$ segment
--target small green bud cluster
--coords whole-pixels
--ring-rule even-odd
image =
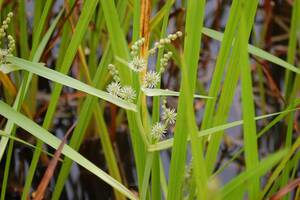
[[[188,193],[190,190],[190,189],[192,182],[193,169],[192,162],[194,161],[190,160],[188,164],[185,167],[184,181],[183,188],[184,193]]]
[[[132,70],[136,72],[140,72],[146,69],[147,65],[147,63],[145,59],[141,58],[138,54],[141,46],[144,44],[145,40],[143,37],[135,42],[134,43],[131,47],[131,56],[134,58],[128,63],[128,67]],[[144,87],[151,88],[155,87],[159,81],[158,79],[160,79],[160,74],[163,73],[166,67],[169,60],[172,56],[172,51],[171,53],[170,51],[163,55],[163,56],[160,60],[160,65],[161,65],[159,73],[150,72],[146,73],[145,77],[144,78]],[[154,54],[156,50],[157,49],[162,47],[166,44],[168,44],[172,41],[182,36],[182,32],[179,31],[173,34],[169,34],[166,38],[161,39],[157,42],[155,43],[153,48],[149,50],[149,54]]]
[[[142,38],[138,40],[131,46],[131,55],[134,57],[138,56],[139,51],[140,47],[144,44],[145,40],[146,39]]]
[[[172,34],[170,34],[165,38],[160,39],[159,42],[155,42],[154,45],[154,47],[149,50],[149,54],[155,54],[156,50],[163,47],[167,44],[171,44],[170,43],[183,35],[181,31],[177,31],[176,33]]]
[[[0,49],[0,63],[5,63],[5,61],[6,57],[12,54],[15,49],[15,42],[14,38],[10,35],[7,36],[8,42],[8,48],[6,49]],[[0,43],[1,45],[1,41],[6,35],[6,30],[8,29],[8,25],[11,21],[12,16],[13,18],[13,14],[11,11],[7,16],[5,20],[3,21],[1,26],[0,29]]]
[[[151,134],[152,139],[157,140],[158,140],[162,139],[164,135],[167,131],[168,126],[174,125],[176,121],[176,118],[177,114],[175,111],[175,109],[171,109],[166,107],[167,101],[166,103],[166,98],[163,98],[162,111],[162,121],[160,122],[158,122],[152,127]]]
[[[8,28],[8,24],[10,23],[12,16],[13,18],[13,13],[11,12],[9,12],[6,18],[2,23],[1,27],[0,28],[0,38],[2,38],[6,36],[6,31]]]
[[[168,51],[168,52],[164,54],[162,58],[160,60],[160,73],[163,73],[164,72],[166,67],[168,63],[168,62],[172,56],[174,54],[170,51]]]
[[[122,86],[120,82],[119,72],[113,64],[109,64],[108,67],[109,71],[111,74],[114,80],[114,81],[107,86],[107,91],[112,95],[122,99],[128,102],[132,103],[136,98],[136,93],[131,86]]]
[[[8,54],[12,54],[15,49],[15,42],[14,38],[10,35],[8,35]]]
[[[120,82],[119,72],[118,71],[115,66],[116,65],[110,64],[108,65],[108,69],[113,78],[115,82]]]
[[[144,44],[145,40],[143,37],[135,42],[134,43],[131,47],[131,52],[130,52],[133,59],[128,63],[129,68],[136,72],[140,72],[144,70],[145,69],[147,64],[145,59],[141,58],[139,55],[139,51],[141,46]]]

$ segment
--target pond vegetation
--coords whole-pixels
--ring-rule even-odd
[[[156,200],[165,199],[170,200],[257,199],[300,199],[299,159],[300,155],[299,121],[300,89],[300,0],[269,1],[245,0],[98,0],[44,0],[0,0],[1,19],[0,36],[0,162],[1,200],[8,199],[77,199]]]

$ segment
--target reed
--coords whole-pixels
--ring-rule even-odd
[[[217,31],[218,15],[214,26],[207,27],[207,7],[213,1],[197,0],[115,0],[96,0],[82,1],[66,0],[56,9],[60,1],[0,1],[1,16],[0,39],[0,116],[0,136],[1,185],[1,200],[9,199],[9,188],[14,181],[16,165],[11,164],[18,158],[14,152],[21,147],[30,147],[32,157],[24,162],[28,165],[18,179],[21,189],[18,195],[23,199],[33,198],[39,184],[46,184],[38,194],[46,199],[62,199],[74,163],[100,179],[111,187],[113,198],[118,200],[133,199],[149,200],[214,199],[298,199],[300,192],[299,188],[293,186],[297,182],[300,140],[297,136],[299,119],[298,115],[300,78],[299,59],[300,33],[300,0],[290,1],[291,23],[283,24],[289,32],[286,48],[286,60],[266,48],[264,38],[268,37],[269,21],[261,24],[261,33],[256,28],[259,11],[268,14],[268,1],[233,0],[229,5],[224,33]],[[58,137],[55,122],[59,118],[62,102],[69,102],[73,97],[75,104],[72,111],[74,129],[66,142]],[[85,141],[96,138],[102,144],[92,151],[102,150],[107,168],[103,170],[79,151]],[[133,162],[126,160],[115,139],[118,135],[117,130],[122,128],[127,133]],[[34,176],[42,173],[40,169],[45,161],[54,175],[49,182],[38,182]],[[39,83],[47,79],[51,92],[45,105],[40,99],[41,90]],[[227,183],[221,180],[222,175],[232,164],[239,167],[238,175],[229,177]],[[212,42],[220,42],[218,52],[211,56],[213,61],[206,60],[205,56]],[[137,189],[132,189],[123,163],[132,166],[129,173],[134,173]],[[280,76],[281,85],[277,85],[272,75],[272,70],[281,70],[285,76]],[[266,152],[265,143],[271,136],[275,142]],[[231,131],[240,126],[240,137],[232,136]],[[242,119],[230,120],[234,109]],[[32,17],[28,17],[27,6],[32,6]],[[54,167],[49,165],[51,158],[59,162]],[[272,98],[279,104],[277,108],[269,102]],[[207,73],[209,77],[203,78],[198,75]],[[217,15],[223,5],[218,3]],[[207,70],[207,61],[213,69]]]

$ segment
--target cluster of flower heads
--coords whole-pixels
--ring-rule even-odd
[[[147,65],[146,60],[140,57],[139,55],[139,51],[142,45],[144,44],[145,40],[146,39],[142,38],[138,40],[131,46],[131,53],[132,59],[129,63],[128,65],[130,69],[136,72],[140,72],[144,70],[145,69]]]
[[[171,58],[173,54],[171,51],[169,51],[165,53],[160,60],[160,68],[159,72],[151,71],[149,71],[145,74],[143,82],[143,87],[148,88],[154,88],[159,82],[161,78],[161,75],[165,70],[167,66],[168,62]],[[172,41],[182,36],[182,32],[179,31],[174,34],[171,34],[166,37],[167,38],[160,39],[160,41],[155,43],[153,48],[149,50],[149,53],[150,55],[155,53],[157,49],[161,48],[165,45],[170,43]]]
[[[146,73],[144,77],[143,83],[143,87],[146,88],[152,88],[156,87],[159,82],[161,78],[161,74],[164,72],[166,67],[167,67],[168,61],[169,61],[173,54],[172,52],[168,51],[168,52],[164,54],[160,60],[160,68],[159,72],[153,71],[151,70]]]
[[[8,24],[10,23],[12,16],[13,18],[13,14],[11,11],[7,16],[5,20],[3,21],[1,26],[0,29],[0,45],[3,38],[7,35],[8,44],[7,47],[8,48],[0,48],[0,63],[4,63],[6,57],[12,54],[15,49],[15,42],[14,38],[10,35],[8,35],[7,34],[6,31],[8,28]]]
[[[167,103],[165,98],[163,98],[162,111],[162,121],[158,122],[152,127],[151,134],[152,139],[157,140],[159,140],[163,138],[165,133],[167,132],[167,128],[172,125],[174,125],[176,121],[176,117],[177,113],[176,114],[175,109],[168,108],[166,107],[166,103]]]
[[[119,73],[114,65],[110,64],[108,67],[114,81],[107,86],[107,91],[111,94],[118,97],[123,99],[129,102],[133,102],[136,97],[136,93],[131,86],[121,86],[120,80]],[[160,68],[159,72],[153,71],[148,71],[143,78],[143,88],[153,88],[157,86],[161,79],[161,75],[165,70],[169,61],[173,54],[173,53],[169,51],[164,54],[160,60]],[[128,67],[135,72],[140,72],[144,71],[147,67],[147,61],[139,55],[140,49],[145,42],[145,38],[141,38],[132,44],[130,53],[132,58],[132,60],[128,62]],[[173,34],[170,34],[165,38],[160,39],[159,42],[155,42],[154,47],[149,50],[149,55],[155,54],[156,50],[161,48],[182,36],[182,32],[179,31]],[[175,123],[175,118],[174,121],[166,120],[167,122],[163,124],[157,124],[153,127],[155,132],[162,132],[166,131],[167,125],[171,123]],[[168,117],[173,114],[176,118],[176,114],[174,110],[166,109],[168,108],[163,108],[164,114]]]
[[[107,91],[112,95],[120,98],[126,101],[131,103],[135,100],[136,96],[136,93],[131,86],[122,86],[120,82],[119,72],[113,64],[109,64],[108,69],[112,76],[114,81],[107,86]]]
[[[146,69],[147,65],[147,63],[145,59],[139,56],[139,52],[142,45],[144,44],[145,40],[143,37],[135,42],[134,43],[131,47],[131,52],[132,60],[128,63],[129,68],[136,72],[140,72]],[[179,31],[173,34],[170,34],[165,38],[160,39],[159,42],[155,42],[154,47],[149,50],[149,55],[151,55],[155,54],[156,50],[163,47],[167,44],[168,44],[177,39],[177,38],[182,36],[182,32]],[[160,76],[160,74],[164,72],[165,68],[166,67],[169,60],[172,56],[172,52],[166,52],[160,60],[160,71],[156,74]],[[153,77],[153,72],[151,72],[148,76]],[[156,85],[157,84],[145,84],[151,86]],[[149,79],[144,79],[147,80]]]

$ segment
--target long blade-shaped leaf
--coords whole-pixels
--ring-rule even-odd
[[[241,185],[246,183],[247,181],[248,180],[255,176],[258,177],[262,176],[264,174],[274,166],[286,153],[286,151],[281,151],[279,152],[269,156],[267,158],[260,162],[259,166],[256,167],[246,171],[242,173],[236,177],[224,186],[221,190],[221,199],[230,199],[231,195],[235,192],[235,190],[239,189]]]
[[[125,109],[136,111],[136,107],[133,103],[129,103],[106,92],[97,89],[93,87],[75,79],[54,70],[44,67],[44,65],[40,63],[36,63],[25,60],[20,58],[14,57],[9,57],[8,56],[7,61],[19,67],[32,73],[61,84],[67,86],[71,87],[76,89],[87,93],[93,95],[117,105]]]
[[[169,176],[170,178],[167,199],[170,200],[182,199],[182,187],[185,163],[188,132],[191,134],[191,142],[193,161],[193,167],[197,188],[196,195],[197,193],[197,199],[207,199],[207,184],[206,167],[204,161],[202,149],[202,141],[197,136],[197,127],[195,122],[195,118],[193,106],[193,95],[195,91],[196,78],[201,42],[201,31],[203,24],[205,5],[205,0],[189,0],[187,4],[186,29],[185,27],[186,36],[184,46],[184,65],[181,69],[182,77],[179,100],[177,121],[175,129],[174,144],[172,151],[172,156]],[[195,27],[195,20],[197,24]]]
[[[300,69],[285,61],[259,48],[252,45],[248,45],[248,49],[249,53],[264,59],[269,61],[282,67],[286,69],[294,72],[298,74],[300,74]],[[207,28],[203,28],[203,29],[202,33],[214,39],[221,41],[223,41],[223,33]]]
[[[108,30],[114,56],[127,60],[130,58],[129,53],[128,46],[126,42],[126,39],[121,28],[120,21],[118,18],[118,13],[115,6],[114,1],[100,0],[101,4],[103,10],[107,28]],[[130,135],[133,146],[135,160],[137,171],[138,183],[140,188],[142,187],[143,175],[144,170],[145,166],[146,154],[145,150],[146,150],[142,137],[141,137],[138,124],[136,122],[142,119],[135,119],[140,115],[127,111],[127,115],[130,131]],[[128,84],[132,83],[132,78],[131,73],[128,67],[122,65],[118,67],[120,74],[121,82]],[[138,88],[137,83],[133,87]]]
[[[142,88],[142,90],[145,94],[147,96],[179,96],[180,94],[179,92],[173,91],[166,89],[156,89]],[[211,97],[203,95],[199,95],[195,94],[194,97],[195,98],[211,99],[214,97]]]
[[[219,132],[222,131],[241,125],[244,123],[243,120],[239,120],[237,121],[236,121],[228,123],[221,125],[216,126],[211,128],[199,131],[198,134],[199,137],[202,137],[217,133],[221,133]],[[167,149],[172,147],[173,145],[174,139],[172,138],[157,143],[152,145],[149,145],[148,150],[149,151],[159,151]],[[286,114],[296,110],[297,109],[288,109],[283,111],[265,115],[255,117],[254,120],[259,120],[264,119],[278,115],[286,115]],[[187,139],[190,140],[190,138]]]
[[[1,130],[0,131],[0,136],[2,137],[6,137],[10,139],[23,144],[34,149],[38,148],[37,147],[28,142],[17,137],[12,135],[10,135]],[[49,156],[53,157],[54,155],[42,149],[39,150],[41,151],[48,155]]]
[[[56,137],[49,132],[38,125],[23,115],[19,113],[14,110],[8,105],[1,101],[0,102],[0,114],[6,118],[13,121],[13,122],[39,139],[50,146],[56,149],[60,146],[61,140]],[[99,168],[84,157],[73,149],[67,145],[65,145],[61,153],[70,158],[89,171],[94,174],[126,196],[131,199],[136,199],[138,198],[125,187],[125,186],[118,182]]]
[[[19,90],[13,106],[15,110],[19,110],[20,109],[23,102],[27,93],[32,77],[32,73],[27,73],[23,78],[23,80]],[[61,11],[58,15],[53,22],[53,23],[49,29],[46,33],[38,47],[33,57],[33,61],[38,62],[46,45],[50,38],[63,12]],[[6,148],[8,142],[8,138],[3,137],[5,138],[1,138],[0,145],[0,162]],[[9,134],[11,134],[14,128],[13,123],[9,122],[6,124],[5,131]]]
[[[239,41],[239,37],[236,37],[236,40],[233,45],[232,52],[229,58],[228,64],[228,68],[226,72],[226,77],[225,77],[216,113],[214,117],[209,115],[203,116],[209,121],[208,125],[212,123],[216,125],[224,124],[229,116],[230,111],[233,100],[238,82],[240,71],[240,60],[238,59],[240,54]],[[210,139],[207,150],[206,157],[207,167],[210,174],[211,174],[216,164],[219,150],[219,147],[221,143],[223,134],[214,134]],[[240,14],[243,6],[247,22],[247,38],[249,38],[254,23],[255,15],[258,3],[258,0],[248,1],[243,1],[237,0],[243,4],[239,6]],[[240,16],[237,16],[238,20],[240,19]],[[212,125],[209,126],[212,127]]]
[[[248,53],[246,49],[247,45],[247,40],[246,23],[245,16],[243,13],[241,16],[241,22],[239,32],[239,39],[240,57],[241,78],[242,98],[242,112],[244,124],[243,127],[243,131],[245,151],[245,157],[247,170],[255,169],[258,165],[259,158],[258,157],[258,150],[256,130],[256,126],[254,118],[255,114],[254,113],[254,102],[252,83],[251,71],[249,63]],[[259,177],[255,176],[249,181],[249,199],[257,199],[259,191],[260,182]]]

